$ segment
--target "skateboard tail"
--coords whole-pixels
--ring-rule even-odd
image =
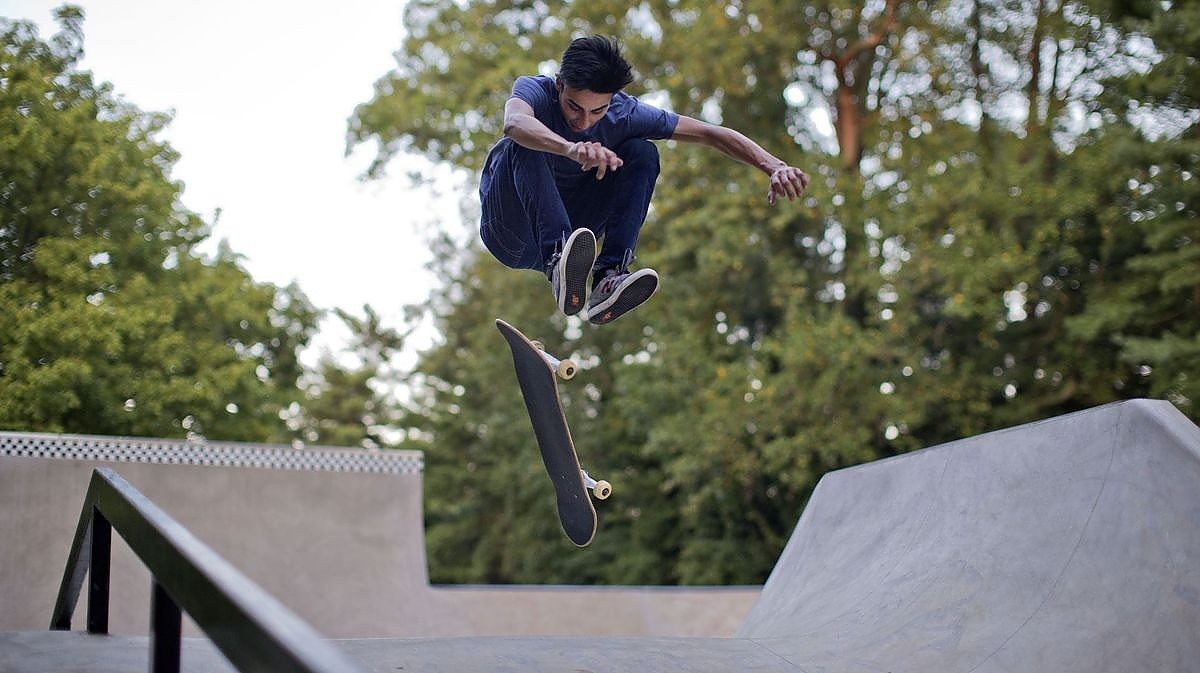
[[[597,525],[593,522],[591,526],[582,526],[576,525],[569,527],[566,522],[579,518],[574,512],[581,506],[577,503],[566,503],[559,501],[558,506],[559,517],[564,532],[570,541],[579,548],[587,547],[593,539]]]

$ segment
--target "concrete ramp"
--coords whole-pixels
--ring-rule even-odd
[[[1169,403],[1138,400],[1114,404],[832,473],[823,478],[756,604],[739,632],[808,672],[839,672],[1170,671],[1200,671],[1200,430]]]

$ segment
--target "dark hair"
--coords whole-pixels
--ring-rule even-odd
[[[597,35],[574,39],[563,53],[559,75],[566,85],[578,89],[583,89],[599,93],[616,93],[633,81],[632,68],[620,53],[620,45],[616,39]]]

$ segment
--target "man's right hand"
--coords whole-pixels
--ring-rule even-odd
[[[596,169],[596,180],[602,179],[609,170],[615,171],[623,165],[623,161],[618,157],[616,153],[597,142],[576,142],[569,147],[566,156],[579,163],[583,171]]]

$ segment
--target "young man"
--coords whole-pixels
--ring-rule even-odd
[[[634,79],[615,39],[593,36],[574,40],[564,52],[557,77],[519,77],[504,108],[504,137],[489,153],[481,178],[481,237],[488,250],[506,266],[545,272],[560,310],[571,316],[586,308],[586,317],[592,324],[606,324],[644,303],[658,289],[658,274],[650,268],[629,271],[659,172],[659,156],[652,139],[671,139],[710,146],[769,175],[768,201],[772,204],[782,195],[792,201],[801,196],[810,180],[806,174],[775,157],[740,132],[646,105],[621,91]],[[589,274],[593,278],[590,300],[587,296]],[[604,240],[597,256],[597,237]]]

